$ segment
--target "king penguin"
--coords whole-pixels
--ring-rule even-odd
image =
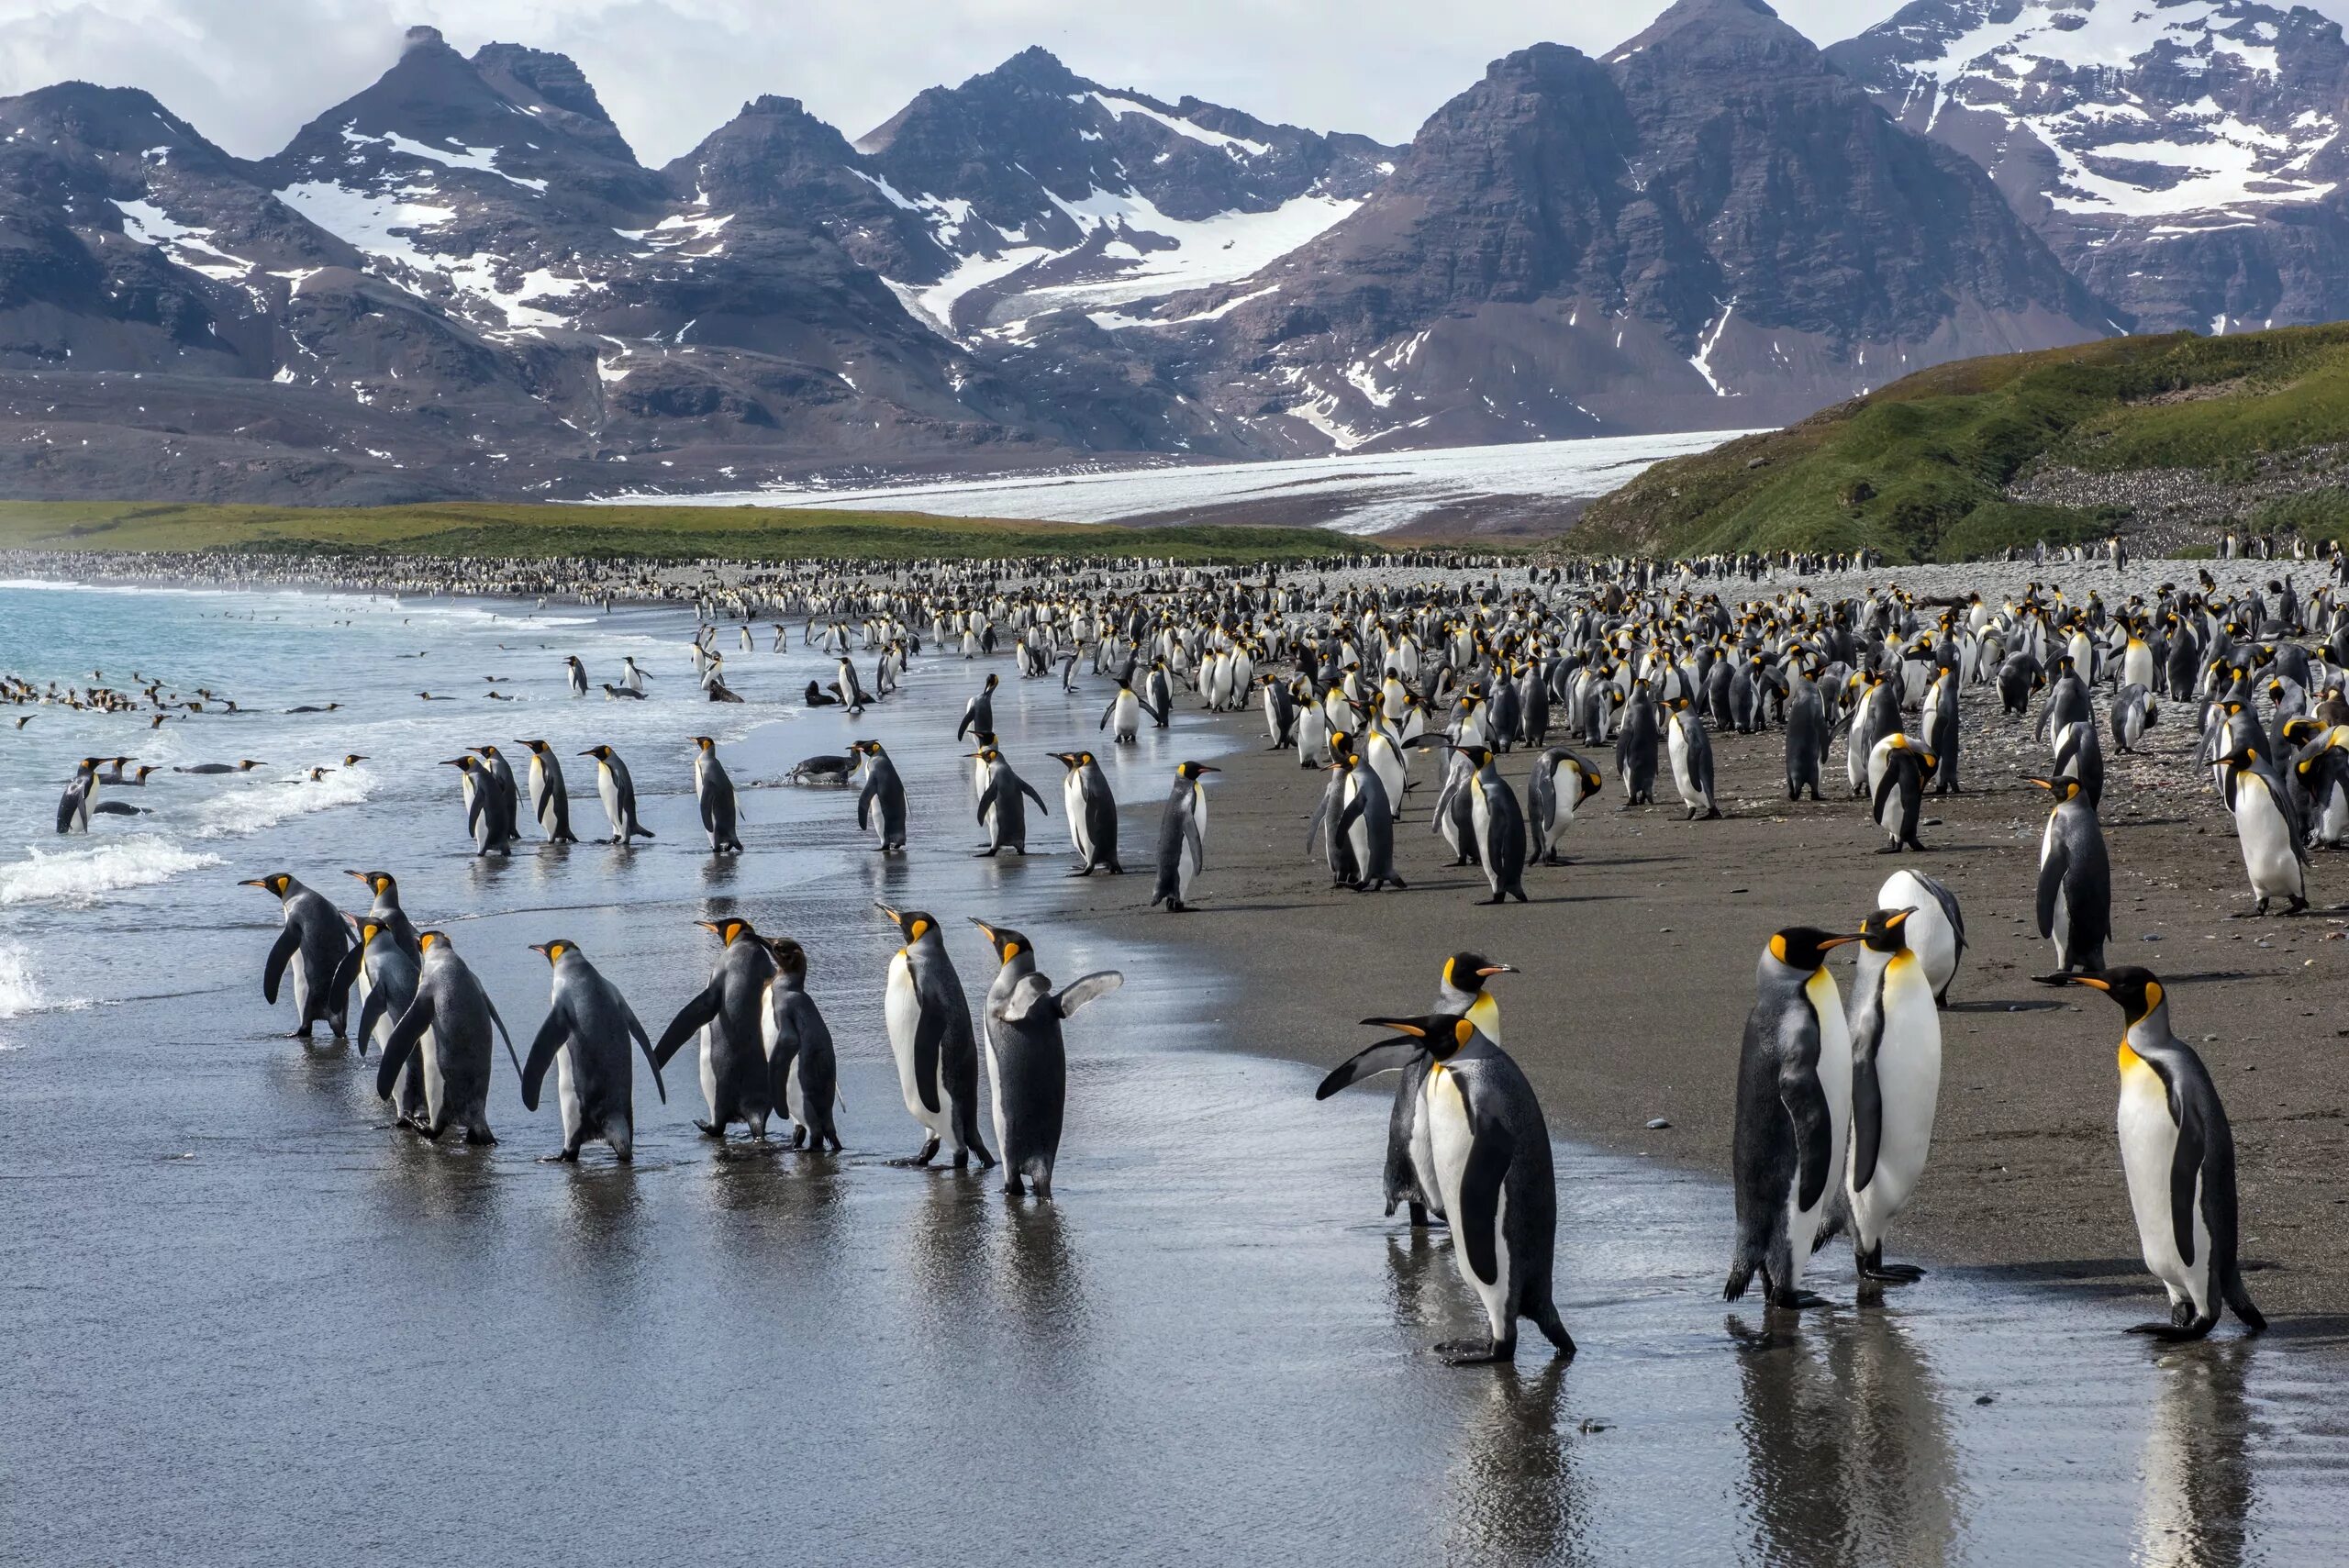
[[[696,922],[720,939],[721,949],[708,984],[679,1010],[654,1045],[651,1055],[656,1069],[664,1068],[685,1042],[698,1033],[701,1049],[700,1079],[708,1116],[695,1125],[707,1137],[723,1140],[729,1125],[742,1122],[753,1139],[763,1140],[774,1106],[764,1016],[775,968],[773,952],[744,918]]]
[[[355,972],[364,980],[363,995],[354,1032],[360,1057],[365,1058],[370,1043],[380,1036],[386,1050],[393,1029],[413,1001],[419,977],[419,958],[407,952],[383,923],[371,916],[352,918],[357,942],[338,971],[339,976]],[[393,1074],[394,1100],[398,1126],[421,1127],[429,1118],[429,1100],[422,1072]]]
[[[422,961],[414,997],[395,1023],[385,1043],[377,1080],[378,1097],[388,1097],[414,1055],[419,1062],[425,1098],[425,1118],[410,1124],[429,1140],[437,1140],[451,1124],[462,1124],[468,1144],[495,1144],[485,1112],[492,1069],[492,1029],[501,1038],[519,1076],[527,1077],[505,1024],[478,980],[443,932],[419,932]]]
[[[1027,856],[1026,803],[1032,801],[1040,814],[1050,816],[1042,798],[1027,781],[1015,772],[997,748],[990,743],[970,755],[985,775],[979,791],[976,818],[988,833],[987,846],[975,853],[984,858],[992,858],[1007,848]]]
[[[1079,862],[1072,875],[1088,876],[1097,869],[1121,875],[1123,868],[1119,856],[1117,806],[1109,784],[1095,755],[1090,751],[1052,754],[1064,764],[1063,807]]]
[[[568,795],[560,764],[548,741],[541,740],[517,741],[529,751],[528,790],[532,816],[551,843],[570,843],[577,841],[569,821]]]
[[[1119,987],[1124,976],[1117,971],[1088,973],[1055,992],[1048,979],[1036,971],[1032,946],[1022,933],[974,921],[994,949],[1000,967],[985,1001],[985,1029],[995,1126],[1007,1196],[1023,1196],[1031,1184],[1037,1197],[1049,1200],[1065,1108],[1066,1062],[1061,1025],[1087,1003]]]
[[[815,1153],[843,1149],[833,1115],[837,1085],[836,1052],[827,1022],[805,987],[808,962],[801,944],[790,939],[764,939],[775,965],[763,1026],[770,1078],[770,1102],[794,1122],[793,1147],[809,1147]]]
[[[627,764],[610,746],[600,744],[580,754],[596,760],[598,793],[613,832],[609,843],[629,847],[635,837],[651,838],[655,835],[638,822],[636,795]]]
[[[716,755],[713,737],[692,737],[696,751],[693,766],[694,785],[701,819],[709,839],[712,853],[741,852],[742,845],[739,836],[736,793],[723,764]]]
[[[277,873],[239,884],[270,892],[281,900],[283,928],[265,962],[262,994],[267,1004],[275,1005],[282,978],[291,975],[297,1024],[287,1038],[310,1039],[316,1022],[328,1021],[334,1040],[344,1040],[346,1011],[333,1003],[331,982],[348,949],[350,938],[342,917],[326,898],[285,873]]]
[[[2111,933],[2110,865],[2099,819],[2080,781],[2069,775],[2027,781],[2049,791],[2056,802],[2043,836],[2036,903],[2039,933],[2054,941],[2058,969],[2101,970],[2105,945]]]
[[[2127,966],[2099,972],[2039,976],[2044,983],[2082,985],[2105,992],[2122,1007],[2128,1023],[2117,1053],[2121,1083],[2117,1126],[2129,1193],[2145,1264],[2165,1288],[2171,1306],[2170,1319],[2140,1324],[2128,1330],[2170,1340],[2199,1340],[2216,1324],[2222,1301],[2252,1332],[2266,1329],[2266,1320],[2248,1296],[2240,1270],[2235,1154],[2230,1121],[2202,1060],[2171,1030],[2163,983],[2143,967]]]
[[[858,796],[856,819],[859,829],[874,832],[879,851],[885,854],[904,852],[907,830],[906,794],[894,764],[878,740],[852,741],[850,752],[864,760],[865,782]]]
[[[508,803],[485,767],[470,754],[446,760],[441,763],[459,769],[469,833],[476,846],[476,859],[494,853],[511,857],[512,819]]]
[[[1942,1067],[1940,1020],[1930,980],[1906,936],[1915,910],[1905,908],[1874,910],[1861,921],[1863,940],[1847,1015],[1852,1051],[1852,1107],[1846,1185],[1858,1275],[1864,1284],[1910,1283],[1923,1274],[1916,1266],[1884,1264],[1882,1247],[1890,1224],[1914,1193],[1930,1151]]]
[[[1768,1304],[1787,1308],[1824,1305],[1821,1298],[1800,1290],[1802,1271],[1826,1233],[1844,1171],[1852,1101],[1853,1052],[1842,1000],[1825,962],[1831,949],[1864,939],[1796,926],[1772,935],[1757,965],[1757,1000],[1747,1019],[1741,1052],[1732,1152],[1738,1237],[1722,1297],[1740,1300],[1758,1269]]]
[[[1323,1100],[1363,1077],[1426,1058],[1422,1111],[1428,1124],[1431,1160],[1453,1234],[1454,1263],[1485,1310],[1489,1337],[1438,1343],[1434,1351],[1452,1365],[1513,1361],[1519,1318],[1531,1317],[1564,1358],[1576,1348],[1554,1308],[1553,1279],[1556,1216],[1554,1174],[1547,1126],[1533,1089],[1515,1062],[1462,1014],[1432,1014],[1418,1018],[1365,1019],[1394,1033],[1333,1071],[1316,1090]]]
[[[978,1051],[966,996],[934,917],[926,913],[878,906],[903,934],[904,943],[890,959],[885,985],[884,1014],[906,1106],[928,1136],[918,1154],[899,1163],[922,1166],[936,1157],[942,1142],[951,1143],[954,1167],[963,1170],[974,1154],[985,1168],[996,1163],[981,1139],[977,1127]]]
[[[605,1140],[621,1162],[632,1162],[633,1121],[631,1042],[651,1062],[652,1041],[621,993],[589,962],[574,943],[560,940],[531,946],[549,960],[551,972],[551,1011],[535,1037],[520,1074],[525,1108],[537,1111],[547,1067],[556,1064],[564,1140],[562,1149],[550,1159],[573,1162],[590,1138]],[[651,1068],[660,1099],[665,1104],[665,1087],[656,1062]]]
[[[1435,1174],[1428,1123],[1421,1111],[1431,1057],[1418,1056],[1402,1065],[1390,1116],[1384,1176],[1386,1213],[1391,1217],[1398,1204],[1408,1204],[1410,1226],[1422,1229],[1431,1215],[1440,1219],[1444,1216],[1441,1185]],[[1474,953],[1461,952],[1447,958],[1441,972],[1435,1004],[1437,1013],[1464,1015],[1495,1047],[1502,1044],[1498,1004],[1486,984],[1496,975],[1514,973],[1512,966],[1494,962]]]
[[[1161,822],[1157,855],[1157,878],[1151,906],[1164,903],[1170,912],[1187,912],[1190,887],[1204,863],[1204,836],[1208,814],[1203,776],[1221,771],[1211,765],[1188,761],[1179,763]]]
[[[1956,896],[1940,880],[1915,870],[1904,869],[1892,873],[1879,888],[1876,902],[1881,909],[1914,909],[1902,930],[1909,948],[1917,955],[1939,1006],[1946,1006],[1948,991],[1967,944],[1963,917]]]

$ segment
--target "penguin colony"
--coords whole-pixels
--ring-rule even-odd
[[[891,695],[916,654],[1013,652],[1021,677],[1074,683],[1082,662],[1115,688],[1094,730],[1114,747],[1166,723],[1178,690],[1225,714],[1259,706],[1268,742],[1321,776],[1305,850],[1347,892],[1408,891],[1397,849],[1413,791],[1455,865],[1478,867],[1491,904],[1526,901],[1529,872],[1567,864],[1565,834],[1614,780],[1620,811],[1653,802],[1664,773],[1688,823],[1718,820],[1710,733],[1781,731],[1788,800],[1841,787],[1866,802],[1885,855],[1920,849],[1924,797],[1961,791],[1960,692],[1987,685],[2049,752],[2034,913],[2055,984],[2101,991],[2122,1010],[2117,1136],[2144,1261],[2169,1297],[2169,1316],[2132,1331],[2199,1338],[2229,1309],[2251,1330],[2265,1327],[2241,1277],[2232,1134],[2210,1072],[2173,1030],[2166,988],[2145,969],[2111,963],[2111,858],[2100,826],[2105,734],[2125,754],[2171,709],[2191,709],[2210,787],[2233,820],[2256,915],[2307,909],[2311,851],[2349,839],[2349,604],[2336,586],[2221,594],[2208,574],[2113,604],[2036,584],[2001,606],[1883,591],[1842,601],[1796,589],[1742,603],[1695,584],[1735,573],[1715,562],[1698,577],[1631,562],[1531,574],[1522,590],[1365,589],[1164,569],[1089,591],[984,591],[946,567],[877,584],[812,577],[759,607],[834,658],[837,676],[805,700],[855,715]],[[840,1150],[832,1038],[807,988],[808,952],[736,917],[704,923],[718,945],[709,981],[655,1035],[575,942],[546,940],[550,1005],[525,1053],[444,931],[416,929],[387,871],[351,871],[373,898],[351,915],[283,871],[248,882],[280,900],[284,924],[262,971],[269,1002],[289,984],[299,1037],[321,1023],[382,1052],[377,1090],[419,1134],[494,1141],[484,1110],[497,1037],[534,1111],[555,1068],[565,1161],[592,1140],[631,1157],[636,1053],[665,1102],[664,1067],[696,1044],[708,1137],[788,1121],[793,1147]],[[1965,953],[1965,917],[1945,884],[1904,867],[1847,929],[1791,925],[1767,940],[1738,1062],[1732,1162],[1737,1220],[1724,1294],[1794,1309],[1819,1302],[1801,1282],[1816,1249],[1847,1233],[1865,1296],[1922,1277],[1884,1251],[1928,1164],[1941,1069],[1940,1016]],[[1551,1280],[1557,1205],[1546,1122],[1530,1083],[1504,1050],[1492,982],[1512,968],[1464,951],[1443,961],[1431,1011],[1364,1019],[1386,1035],[1329,1073],[1319,1096],[1396,1073],[1383,1175],[1387,1211],[1452,1229],[1456,1267],[1486,1312],[1487,1334],[1436,1347],[1453,1362],[1509,1360],[1523,1319],[1571,1356]],[[1065,1023],[1121,982],[1114,971],[1053,984],[1024,934],[973,919],[995,967],[976,1019],[936,915],[884,907],[902,940],[883,978],[885,1029],[920,1148],[902,1163],[1003,1166],[1006,1194],[1050,1198],[1065,1108]],[[574,839],[562,762],[544,740],[527,740],[527,788],[495,743],[452,759],[473,853],[508,855],[529,823],[551,842]],[[991,673],[956,725],[986,856],[1030,852],[1028,812],[1051,808],[997,743]],[[1208,764],[1181,762],[1161,813],[1152,906],[1186,913],[1206,864]],[[908,851],[905,782],[879,740],[858,740],[848,756],[807,759],[793,779],[855,785],[855,820],[885,855]],[[1117,806],[1097,751],[1056,751],[1074,876],[1122,875]],[[712,738],[692,738],[691,784],[712,855],[740,851],[739,801]],[[605,745],[587,750],[612,844],[646,840],[627,762]],[[146,784],[124,758],[82,758],[58,807],[59,832],[86,832],[103,786]],[[692,644],[703,696],[735,702],[709,625]],[[643,699],[648,677],[629,661],[606,700]],[[1521,798],[1501,764],[1519,751],[1533,758]],[[1829,955],[1857,950],[1847,998]],[[592,688],[575,657],[562,676],[573,698]],[[98,684],[77,703],[136,705]],[[876,652],[868,685],[852,651]]]

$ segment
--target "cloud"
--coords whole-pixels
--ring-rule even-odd
[[[0,92],[15,93],[71,77],[146,88],[230,151],[255,157],[277,150],[301,124],[369,83],[395,60],[406,25],[433,24],[464,51],[494,39],[562,51],[578,61],[642,159],[659,164],[684,152],[759,93],[794,95],[853,138],[881,123],[922,88],[983,72],[1030,44],[1043,44],[1082,75],[1173,99],[1188,93],[1274,119],[1401,140],[1498,55],[1544,39],[1599,52],[1641,29],[1660,7],[1653,4],[1531,5],[1510,0],[1178,0],[1113,6],[1085,0],[810,0],[781,9],[768,0],[0,0]],[[1780,13],[1820,42],[1848,35],[1890,11],[1890,0],[1786,0]]]

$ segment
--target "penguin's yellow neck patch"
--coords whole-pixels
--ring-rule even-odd
[[[2150,1072],[2150,1067],[2124,1039],[2117,1048],[2117,1066],[2124,1076],[2132,1071]]]

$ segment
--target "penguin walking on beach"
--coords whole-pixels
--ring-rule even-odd
[[[1521,903],[1529,901],[1522,880],[1527,856],[1527,836],[1522,810],[1513,790],[1499,772],[1497,752],[1481,746],[1466,746],[1456,749],[1474,770],[1467,780],[1472,828],[1490,895],[1483,904],[1501,905],[1512,896]]]
[[[570,823],[567,790],[558,759],[546,740],[517,740],[529,751],[528,793],[532,817],[551,843],[572,843],[577,841]]]
[[[651,1051],[655,1069],[663,1069],[685,1042],[698,1035],[701,1051],[700,1078],[708,1118],[695,1124],[707,1137],[723,1140],[729,1124],[742,1122],[753,1139],[763,1140],[774,1106],[766,1035],[767,994],[776,973],[773,952],[744,918],[731,917],[696,923],[718,937],[722,947],[708,984],[679,1009]]]
[[[1123,868],[1119,857],[1117,807],[1108,779],[1090,751],[1052,754],[1066,767],[1063,781],[1063,808],[1079,863],[1071,875],[1088,876],[1097,869],[1121,875]]]
[[[388,1051],[389,1036],[414,999],[419,978],[421,955],[411,955],[381,921],[370,917],[352,919],[357,940],[338,970],[338,985],[342,975],[354,973],[363,982],[363,995],[354,1032],[359,1055],[364,1060],[371,1043],[380,1040]],[[429,1118],[428,1095],[421,1070],[393,1074],[393,1094],[381,1096],[394,1102],[397,1125],[416,1128]]]
[[[995,729],[992,709],[993,696],[999,684],[999,677],[992,672],[987,674],[981,691],[967,701],[955,733],[955,739],[959,743],[967,733],[974,732],[983,737],[992,735]]]
[[[1205,775],[1221,771],[1211,765],[1186,761],[1179,763],[1161,820],[1157,854],[1157,877],[1151,906],[1164,904],[1170,912],[1187,912],[1190,887],[1204,863],[1204,842],[1208,811],[1204,784]]]
[[[1389,884],[1400,890],[1407,887],[1394,865],[1394,815],[1384,786],[1375,770],[1368,766],[1359,753],[1349,750],[1344,756],[1344,778],[1341,803],[1330,829],[1333,836],[1347,840],[1347,852],[1357,875],[1350,886],[1356,892],[1377,892]],[[1308,825],[1308,844],[1320,817],[1319,808]],[[1322,804],[1327,805],[1330,797],[1325,793]]]
[[[1041,795],[1010,766],[998,749],[991,744],[970,755],[983,770],[985,782],[979,792],[976,818],[988,833],[988,843],[977,855],[992,859],[1008,847],[1024,857],[1029,853],[1027,844],[1026,804],[1032,801],[1040,814],[1050,816]]]
[[[1917,956],[1938,1006],[1946,1006],[1948,992],[1967,943],[1963,916],[1956,895],[1941,880],[1907,868],[1896,872],[1880,886],[1875,901],[1880,909],[1912,909],[1901,931],[1910,951]]]
[[[2223,1302],[2252,1333],[2266,1329],[2266,1319],[2248,1296],[2240,1267],[2235,1151],[2228,1116],[2203,1061],[2171,1029],[2164,984],[2143,967],[2039,976],[2045,983],[2085,986],[2104,992],[2123,1008],[2127,1023],[2117,1054],[2121,1086],[2116,1119],[2127,1184],[2144,1262],[2166,1291],[2172,1307],[2168,1320],[2138,1324],[2128,1330],[2168,1340],[2199,1340],[2217,1323]]]
[[[518,841],[521,805],[519,790],[509,764],[495,744],[485,744],[468,749],[481,760],[479,765],[486,785],[496,792],[508,842]]]
[[[589,687],[589,680],[584,663],[574,655],[566,655],[564,661],[567,685],[570,695],[575,698],[585,696]]]
[[[1616,770],[1626,797],[1619,810],[1628,810],[1637,805],[1653,805],[1660,738],[1658,713],[1643,682],[1635,684],[1615,739]]]
[[[333,1003],[331,981],[347,951],[351,939],[342,917],[330,902],[287,873],[278,873],[238,884],[265,890],[281,899],[283,928],[265,962],[262,988],[265,1001],[274,1006],[282,981],[290,976],[297,1023],[287,1038],[310,1039],[317,1022],[327,1021],[336,1040],[345,1040],[346,1011]]]
[[[1841,1198],[1848,1147],[1854,1058],[1842,998],[1826,963],[1830,950],[1864,938],[1796,926],[1772,935],[1757,965],[1757,1000],[1747,1019],[1741,1051],[1732,1149],[1737,1240],[1722,1298],[1740,1300],[1758,1270],[1770,1306],[1796,1308],[1824,1305],[1822,1298],[1801,1290],[1802,1271],[1829,1229],[1831,1212]]]
[[[1891,1222],[1914,1194],[1930,1152],[1942,1068],[1942,1033],[1932,985],[1918,953],[1908,945],[1907,929],[1916,910],[1876,908],[1860,923],[1863,940],[1847,1018],[1852,1052],[1852,1106],[1846,1184],[1857,1271],[1863,1284],[1911,1283],[1924,1273],[1920,1268],[1883,1262],[1883,1245]]]
[[[819,1152],[843,1149],[833,1115],[837,1090],[837,1062],[831,1034],[819,1008],[806,990],[807,961],[803,946],[791,939],[764,939],[775,967],[766,995],[763,1036],[770,1079],[770,1103],[793,1121],[792,1146]]]
[[[651,839],[655,835],[638,821],[636,795],[627,764],[610,746],[600,744],[580,753],[597,762],[597,790],[612,830],[610,843],[628,848],[637,837]]]
[[[2078,778],[2061,774],[2054,778],[2032,778],[2026,781],[2048,791],[2055,802],[2043,832],[2036,898],[2039,934],[2054,941],[2059,970],[2101,970],[2105,945],[2111,933],[2110,863],[2097,813]]]
[[[1785,737],[1785,767],[1788,801],[1798,801],[1806,788],[1814,803],[1820,799],[1820,785],[1832,738],[1832,726],[1826,715],[1824,700],[1816,684],[1805,679],[1787,703]]]
[[[422,1078],[423,1116],[409,1125],[429,1140],[437,1141],[451,1125],[462,1125],[468,1144],[493,1144],[496,1141],[485,1115],[493,1066],[492,1030],[502,1040],[519,1076],[528,1077],[505,1024],[478,980],[442,931],[418,933],[422,957],[413,997],[387,1035],[376,1085],[379,1097],[389,1098],[405,1075]]]
[[[421,936],[404,909],[396,878],[385,870],[346,870],[344,874],[363,884],[373,895],[367,917],[384,927],[389,936],[411,960],[420,964],[422,956]],[[339,1006],[355,983],[362,1000],[373,984],[359,963],[360,949],[354,947],[345,957],[334,981]]]
[[[1580,806],[1599,793],[1602,776],[1585,760],[1567,748],[1550,748],[1541,753],[1529,784],[1531,862],[1552,866],[1568,863],[1557,851]]]
[[[476,859],[494,853],[511,857],[512,820],[508,803],[482,762],[468,753],[441,762],[459,770],[469,833],[475,844]]]
[[[1262,694],[1261,701],[1271,742],[1267,750],[1275,751],[1286,750],[1295,740],[1299,709],[1286,684],[1276,674],[1267,672],[1255,676]]]
[[[1429,1123],[1423,1113],[1423,1095],[1432,1058],[1419,1054],[1401,1064],[1395,1098],[1391,1106],[1384,1173],[1385,1213],[1391,1218],[1399,1203],[1408,1206],[1409,1224],[1415,1229],[1426,1229],[1431,1215],[1440,1221],[1445,1216],[1442,1188],[1434,1167]],[[1434,1012],[1466,1016],[1483,1036],[1497,1047],[1502,1044],[1498,1003],[1486,985],[1490,978],[1516,971],[1474,953],[1461,952],[1447,958],[1441,971]]]
[[[715,739],[705,736],[691,738],[696,750],[693,766],[694,787],[702,823],[709,838],[712,853],[741,852],[743,847],[739,836],[736,792],[722,763],[715,753]]]
[[[1434,1351],[1451,1365],[1510,1362],[1515,1356],[1519,1318],[1531,1318],[1564,1358],[1576,1350],[1554,1307],[1553,1273],[1556,1220],[1555,1181],[1547,1125],[1531,1084],[1516,1063],[1462,1014],[1431,1014],[1417,1018],[1366,1019],[1365,1023],[1393,1030],[1393,1037],[1365,1050],[1328,1075],[1315,1093],[1322,1100],[1364,1077],[1427,1058],[1421,1111],[1426,1120],[1430,1159],[1453,1236],[1454,1264],[1486,1312],[1488,1337],[1438,1343]]]
[[[1052,1199],[1052,1181],[1064,1119],[1066,1064],[1061,1025],[1087,1003],[1121,986],[1122,973],[1108,971],[1087,974],[1055,992],[1050,981],[1037,971],[1032,946],[1022,933],[973,920],[995,951],[999,968],[985,997],[983,1017],[996,1146],[1003,1165],[1005,1195],[1023,1196],[1031,1184],[1036,1197]]]
[[[620,992],[569,940],[556,940],[530,948],[547,958],[551,971],[551,1008],[521,1067],[522,1097],[527,1109],[537,1111],[547,1069],[556,1065],[564,1146],[549,1160],[574,1162],[589,1139],[604,1140],[622,1163],[633,1162],[632,1049],[640,1049],[651,1064],[659,1097],[665,1104],[665,1088],[648,1033]]]
[[[1925,782],[1935,770],[1937,758],[1897,729],[1878,741],[1869,758],[1874,818],[1889,839],[1876,852],[1880,854],[1897,853],[1904,848],[1925,850],[1917,836]]]
[[[1121,682],[1119,691],[1105,709],[1098,728],[1110,730],[1114,743],[1131,743],[1137,740],[1143,706],[1130,685]]]
[[[905,789],[893,762],[878,740],[864,740],[852,742],[851,753],[864,760],[865,782],[858,798],[856,820],[859,829],[874,832],[880,853],[903,853],[907,842],[907,817]]]
[[[949,1143],[955,1169],[964,1169],[974,1154],[984,1168],[997,1162],[980,1137],[977,1122],[978,1052],[968,1000],[935,919],[929,913],[878,906],[903,934],[904,943],[889,960],[885,984],[884,1015],[907,1108],[926,1132],[925,1143],[915,1156],[896,1163],[925,1167]]]
[[[1933,760],[1933,793],[1937,795],[1963,793],[1958,781],[1958,762],[1961,743],[1960,718],[1960,680],[1954,665],[1943,669],[1928,692],[1923,706],[1920,736],[1924,750]]]
[[[2245,869],[2256,901],[2255,913],[2265,917],[2272,898],[2287,899],[2287,914],[2298,914],[2307,907],[2305,863],[2310,854],[2296,802],[2269,768],[2257,749],[2244,745],[2219,759],[2225,768],[2225,801],[2234,820]]]
[[[1667,751],[1675,785],[1686,809],[1686,820],[1714,820],[1721,817],[1714,797],[1714,763],[1712,747],[1695,701],[1685,695],[1673,698],[1666,716]]]

